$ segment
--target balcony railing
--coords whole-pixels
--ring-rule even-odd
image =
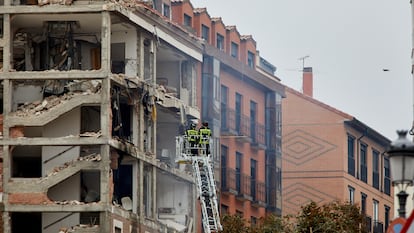
[[[256,122],[251,122],[251,118],[247,116],[242,114],[238,114],[234,109],[229,108],[222,104],[221,115],[221,135],[240,136],[236,139],[252,143],[252,147],[258,149],[266,149],[266,143],[265,136],[266,134],[264,125]]]
[[[372,231],[372,218],[369,216],[365,216],[366,219],[365,220],[366,231],[369,233],[373,232]]]
[[[251,186],[256,188],[252,189],[252,193],[253,205],[259,207],[266,207],[266,194],[265,196],[266,188],[265,183],[256,181],[254,181]],[[254,192],[253,191],[254,189]]]
[[[238,136],[246,136],[239,139],[250,140],[251,140],[250,129],[250,118],[242,114],[237,114],[236,112],[235,121],[235,131],[236,131]]]
[[[237,171],[236,174],[236,185],[238,193],[237,198],[241,200],[252,200],[251,191],[251,177],[245,174],[237,174]]]
[[[257,149],[266,149],[265,134],[265,127],[263,124],[255,123],[253,127],[252,125],[250,132],[251,131],[252,146]]]
[[[383,233],[384,231],[384,226],[382,222],[378,221],[373,221],[373,233]]]
[[[237,135],[237,133],[235,130],[235,113],[234,109],[228,108],[223,105],[222,104],[221,115],[221,134],[224,135]]]
[[[235,169],[224,167],[223,167],[221,173],[222,171],[221,178],[221,191],[224,193],[230,193],[236,195],[237,195],[236,182],[236,173]]]

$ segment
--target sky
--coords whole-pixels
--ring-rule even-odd
[[[296,90],[302,91],[302,66],[313,68],[313,98],[346,113],[351,115],[391,140],[397,139],[397,130],[410,130],[413,120],[413,81],[411,71],[412,25],[411,6],[408,0],[257,0],[253,1],[243,0],[191,0],[193,7],[206,7],[210,17],[221,17],[225,25],[235,25],[241,35],[252,35],[257,44],[257,49],[262,57],[277,67],[276,74],[283,84]],[[299,59],[308,56],[304,61]]]

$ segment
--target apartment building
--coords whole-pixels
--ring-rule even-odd
[[[220,195],[221,214],[239,214],[249,221],[254,222],[268,213],[281,214],[281,186],[281,100],[284,96],[284,87],[274,73],[276,68],[260,56],[256,48],[256,42],[251,35],[241,35],[235,25],[225,25],[221,17],[211,17],[206,8],[194,8],[190,1],[182,0],[171,0],[172,20],[204,40],[203,61],[200,86],[201,100],[201,119],[208,122],[213,131],[215,150],[214,156],[215,175]]]
[[[124,1],[0,0],[1,36],[0,43],[2,68],[0,72],[2,105],[1,123],[2,167],[1,186],[2,232],[121,232],[199,232],[197,198],[192,172],[186,166],[175,163],[176,135],[182,134],[186,121],[200,118],[197,94],[203,55],[203,42],[178,25],[171,22],[165,15],[170,12],[167,5],[160,6],[164,14],[154,10],[154,6],[144,3]]]
[[[283,135],[282,139],[283,151],[282,171],[283,177],[283,215],[290,214],[295,214],[300,211],[300,207],[307,204],[311,200],[321,204],[335,200],[346,201],[358,204],[366,216],[368,232],[380,233],[385,232],[394,214],[393,188],[391,187],[390,168],[389,160],[384,154],[391,141],[354,117],[319,101],[313,98],[312,94],[313,86],[313,75],[311,67],[305,67],[303,71],[303,93],[286,87],[286,97],[282,101],[283,108],[282,115],[282,125]]]

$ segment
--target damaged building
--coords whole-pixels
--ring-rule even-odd
[[[3,0],[1,9],[1,45],[2,140],[2,176],[1,191],[3,232],[22,232],[28,229],[33,233],[72,232],[199,232],[200,214],[198,210],[196,189],[191,171],[187,165],[175,163],[176,150],[175,137],[182,133],[187,121],[201,118],[197,102],[197,92],[203,55],[202,41],[166,18],[144,2],[105,1]]]

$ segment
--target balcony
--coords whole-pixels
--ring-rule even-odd
[[[224,194],[230,194],[237,195],[238,193],[237,189],[236,188],[236,173],[235,169],[224,167],[223,167],[221,171],[221,192]]]
[[[242,201],[251,201],[253,200],[251,194],[251,177],[245,174],[241,174],[236,172],[236,188],[238,192],[236,198]]]
[[[265,150],[266,149],[265,134],[265,126],[261,124],[257,123],[255,123],[251,125],[250,129],[251,141],[252,141],[251,144],[253,149],[261,150]]]
[[[372,218],[369,216],[365,216],[366,219],[365,220],[366,232],[371,233],[372,231]]]
[[[383,233],[384,231],[384,226],[382,222],[377,221],[373,221],[373,233]]]
[[[236,139],[244,141],[249,142],[251,141],[250,134],[250,118],[244,115],[238,113],[233,109],[222,106],[221,117],[221,135],[230,136],[235,136]]]
[[[251,194],[253,201],[252,200],[252,205],[256,207],[264,207],[268,206],[266,205],[265,184],[265,183],[252,180],[252,189]]]
[[[235,126],[235,110],[222,106],[221,117],[221,135],[232,136],[236,136],[237,134]]]

